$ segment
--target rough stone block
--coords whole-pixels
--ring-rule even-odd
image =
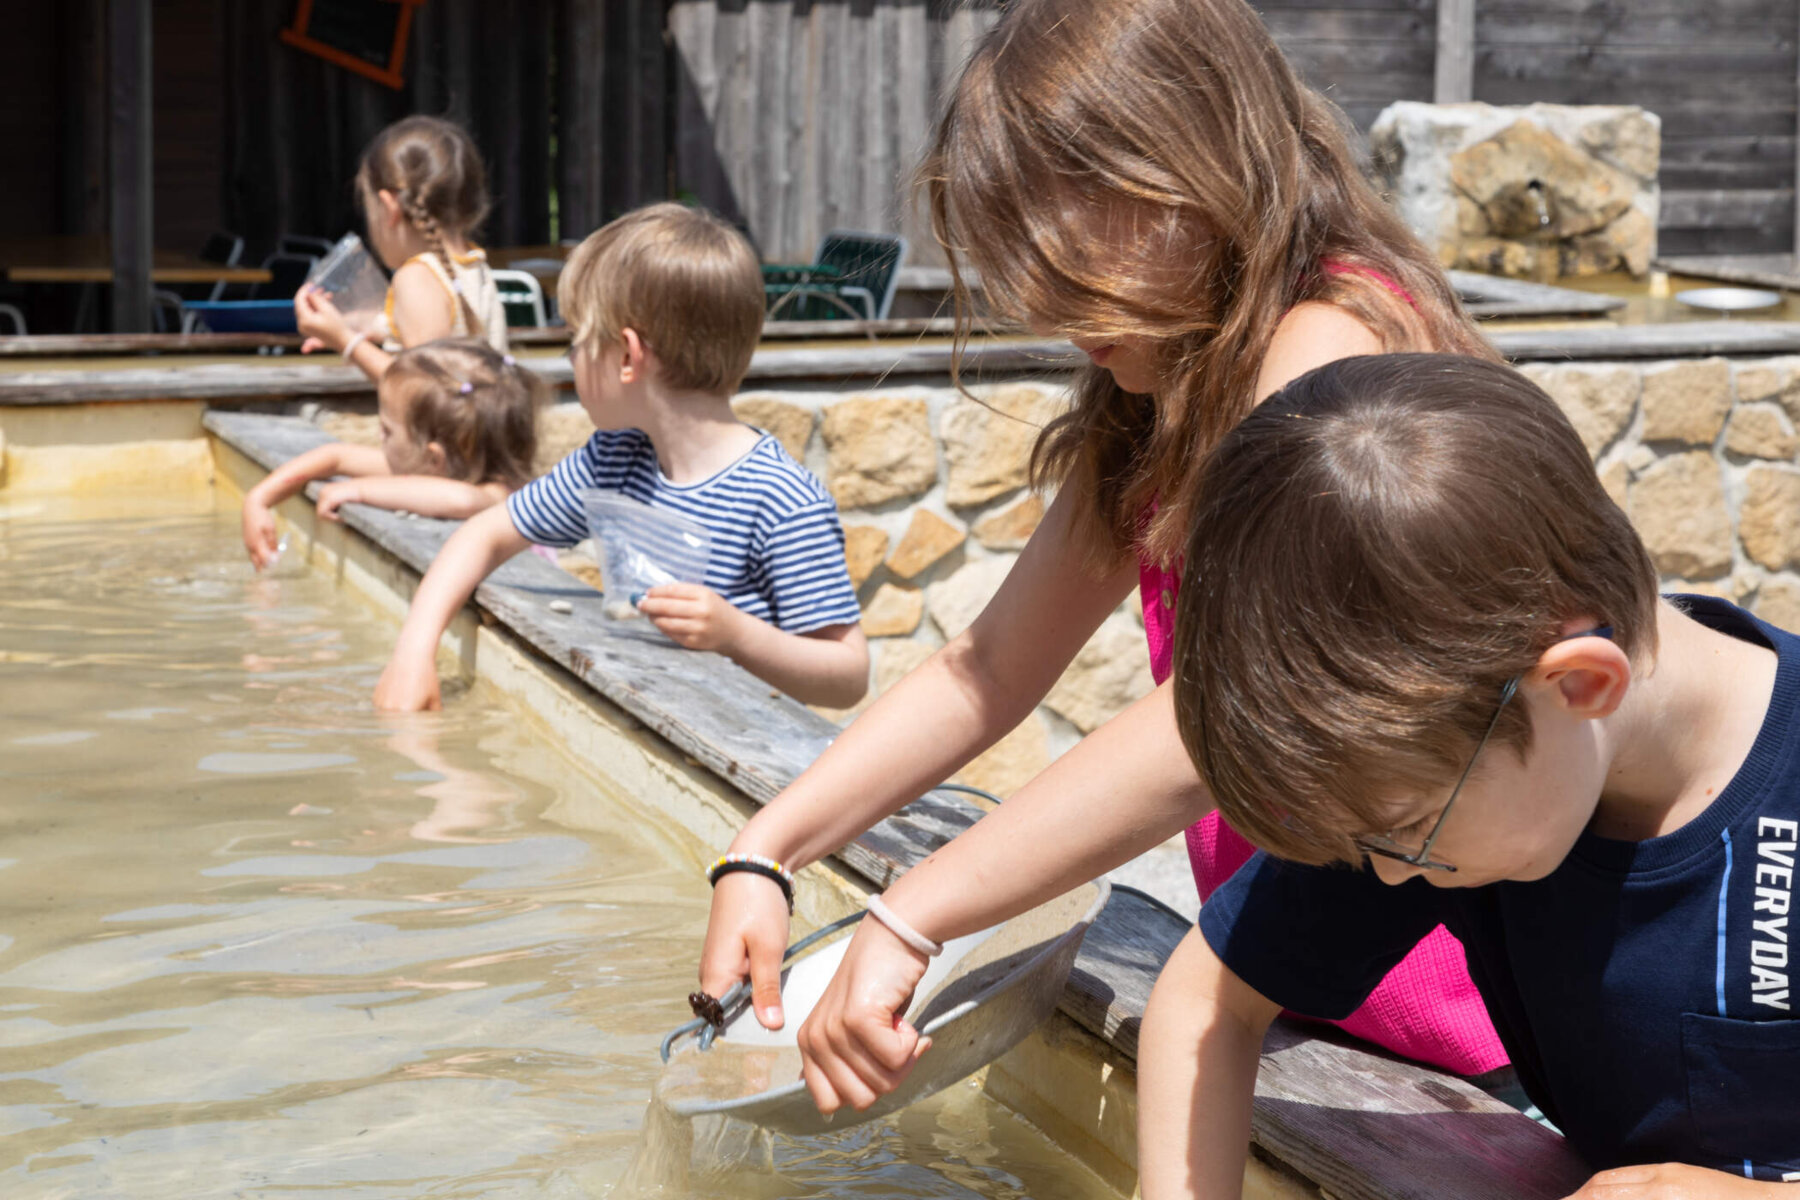
[[[1747,474],[1745,495],[1739,513],[1739,536],[1750,558],[1765,569],[1777,571],[1800,567],[1800,473],[1773,467],[1754,467]]]
[[[1732,565],[1731,525],[1719,465],[1707,451],[1692,451],[1663,458],[1641,474],[1631,487],[1629,513],[1660,573],[1694,580],[1721,578]]]
[[[1781,576],[1765,580],[1759,589],[1753,608],[1757,615],[1770,623],[1787,630],[1800,630],[1800,581],[1790,576]]]
[[[1051,759],[1048,732],[1042,718],[1034,712],[998,742],[962,769],[956,777],[960,782],[986,790],[1004,798],[1011,796],[1049,765]]]
[[[1028,493],[1011,504],[983,515],[973,525],[972,532],[981,545],[992,550],[1021,550],[1041,522],[1046,509],[1043,499],[1038,493]]]
[[[887,561],[889,572],[902,579],[913,579],[962,545],[968,537],[961,527],[926,509],[919,509],[914,512],[909,526]]]
[[[1571,421],[1591,457],[1596,457],[1622,433],[1630,423],[1640,393],[1641,377],[1635,369],[1622,366],[1591,367],[1579,366],[1560,366],[1531,372],[1531,376],[1558,404]]]
[[[1800,445],[1792,425],[1777,405],[1765,402],[1738,405],[1732,414],[1726,436],[1725,447],[1729,452],[1746,457],[1785,461],[1792,459]]]
[[[1643,426],[1641,436],[1646,442],[1675,441],[1693,445],[1710,446],[1718,436],[1733,405],[1730,364],[1722,357],[1702,360],[1677,362],[1646,369],[1642,381]]]
[[[886,555],[889,543],[889,535],[878,527],[867,525],[847,525],[844,529],[846,543],[845,547],[846,565],[853,587],[860,589]]]
[[[927,609],[946,640],[952,639],[967,629],[997,591],[1011,568],[1014,560],[1010,557],[985,558],[967,563],[946,579],[930,584],[926,590]]]
[[[774,435],[792,458],[803,462],[816,418],[815,412],[807,408],[781,400],[770,394],[748,393],[732,399],[731,406],[738,419]]]
[[[537,445],[533,468],[537,474],[546,473],[570,453],[584,445],[594,434],[596,428],[579,403],[560,403],[541,408],[537,420]],[[331,430],[334,437],[350,441],[335,430]],[[379,443],[379,433],[376,428],[373,445]]]
[[[1040,432],[1067,405],[1066,391],[1037,385],[1024,384],[992,388],[979,401],[959,400],[943,415],[942,434],[948,466],[946,499],[954,507],[964,507],[982,503],[1023,486],[1028,480],[1030,455]]]
[[[909,636],[918,628],[924,612],[924,597],[918,589],[903,587],[890,583],[883,583],[863,609],[861,626],[865,635],[872,638]]]
[[[1044,705],[1070,721],[1085,735],[1149,692],[1154,686],[1141,630],[1131,619],[1115,615],[1108,618],[1085,645],[1046,697]]]
[[[922,398],[898,396],[858,396],[836,403],[825,410],[822,429],[828,452],[827,485],[841,508],[869,507],[922,494],[932,487],[938,476],[937,450],[931,432],[926,401]]]

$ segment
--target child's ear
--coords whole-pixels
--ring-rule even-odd
[[[1632,673],[1629,659],[1616,643],[1605,637],[1593,635],[1574,637],[1558,643],[1545,652],[1530,676],[1533,680],[1554,686],[1558,703],[1573,716],[1582,719],[1599,719],[1611,715],[1621,704],[1631,683]]]
[[[404,220],[404,215],[397,197],[391,190],[381,189],[375,194],[385,223],[390,226],[396,226]]]
[[[424,448],[424,454],[430,474],[442,476],[447,474],[448,456],[442,444],[436,441],[431,441]]]
[[[622,330],[620,337],[622,348],[620,375],[621,381],[627,383],[639,381],[645,376],[647,369],[648,349],[637,331],[628,327]]]

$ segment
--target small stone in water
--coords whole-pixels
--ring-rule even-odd
[[[573,605],[569,601],[563,600],[551,600],[548,605],[551,611],[565,615],[573,613]]]

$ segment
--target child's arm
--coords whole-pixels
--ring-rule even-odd
[[[884,894],[892,910],[926,937],[941,941],[989,927],[1077,886],[1161,843],[1212,809],[1211,797],[1193,771],[1175,727],[1171,687],[1167,683],[1089,735],[1002,805],[901,876]],[[873,919],[860,923],[840,965],[798,1036],[807,1083],[822,1112],[847,1104],[863,1109],[898,1084],[915,1052],[917,1034],[898,1018],[927,961]],[[718,893],[736,876],[720,879]],[[870,770],[869,782],[883,778]]]
[[[1187,934],[1162,970],[1150,997],[1138,1038],[1138,1158],[1140,1190],[1145,1200],[1188,1196],[1234,1198],[1242,1194],[1254,1087],[1264,1035],[1280,1008],[1248,986],[1219,960],[1197,928]]]
[[[1760,1181],[1725,1172],[1681,1163],[1665,1163],[1621,1167],[1595,1174],[1570,1200],[1791,1200],[1800,1195],[1800,1186],[1790,1182]]]
[[[670,584],[650,589],[639,604],[639,610],[670,638],[686,648],[715,651],[733,660],[752,674],[802,702],[846,709],[860,701],[868,686],[869,657],[866,639],[856,624],[833,625],[801,634],[788,633],[733,606],[712,590],[695,584]]]
[[[361,503],[384,509],[410,511],[422,516],[446,519],[467,519],[503,501],[509,492],[502,484],[494,483],[478,485],[435,476],[407,475],[384,475],[328,483],[321,491],[317,506],[318,515],[329,520],[339,520],[338,511],[344,503]]]
[[[463,524],[445,543],[416,591],[394,651],[379,680],[373,697],[376,708],[385,711],[416,711],[441,707],[435,664],[436,645],[452,619],[487,575],[530,544],[517,530],[505,505],[495,505]]]
[[[752,817],[730,846],[734,851],[766,855],[796,868],[815,862],[937,784],[1022,722],[1136,580],[1135,564],[1123,559],[1107,572],[1095,574],[1069,528],[1073,499],[1066,492],[1055,501],[993,600],[968,629],[874,702],[782,794]],[[699,975],[704,989],[718,996],[747,974],[753,979],[758,1018],[771,1027],[780,1026],[779,960],[786,943],[788,917],[781,893],[771,882],[746,872],[723,877],[716,888]],[[1104,785],[1087,799],[1095,807],[1108,802],[1113,789]]]
[[[367,476],[385,475],[389,468],[380,449],[343,443],[331,443],[300,454],[276,469],[245,493],[241,518],[243,541],[254,565],[260,570],[271,560],[278,543],[272,508],[300,491],[311,481],[336,475]]]

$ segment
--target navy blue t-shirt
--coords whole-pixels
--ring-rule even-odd
[[[1800,640],[1721,600],[1680,597],[1690,616],[1719,632],[1775,648],[1779,661],[1772,701],[1752,750],[1736,776],[1703,813],[1673,833],[1633,844],[1584,833],[1556,870],[1542,880],[1441,890],[1417,878],[1389,887],[1368,870],[1304,867],[1257,854],[1206,902],[1198,924],[1216,955],[1253,989],[1287,1009],[1333,1020],[1349,1015],[1412,947],[1441,921],[1463,942],[1472,974],[1527,1092],[1595,1169],[1642,1162],[1687,1162],[1774,1181],[1800,1172],[1800,995],[1791,945],[1796,846],[1800,839]]]

